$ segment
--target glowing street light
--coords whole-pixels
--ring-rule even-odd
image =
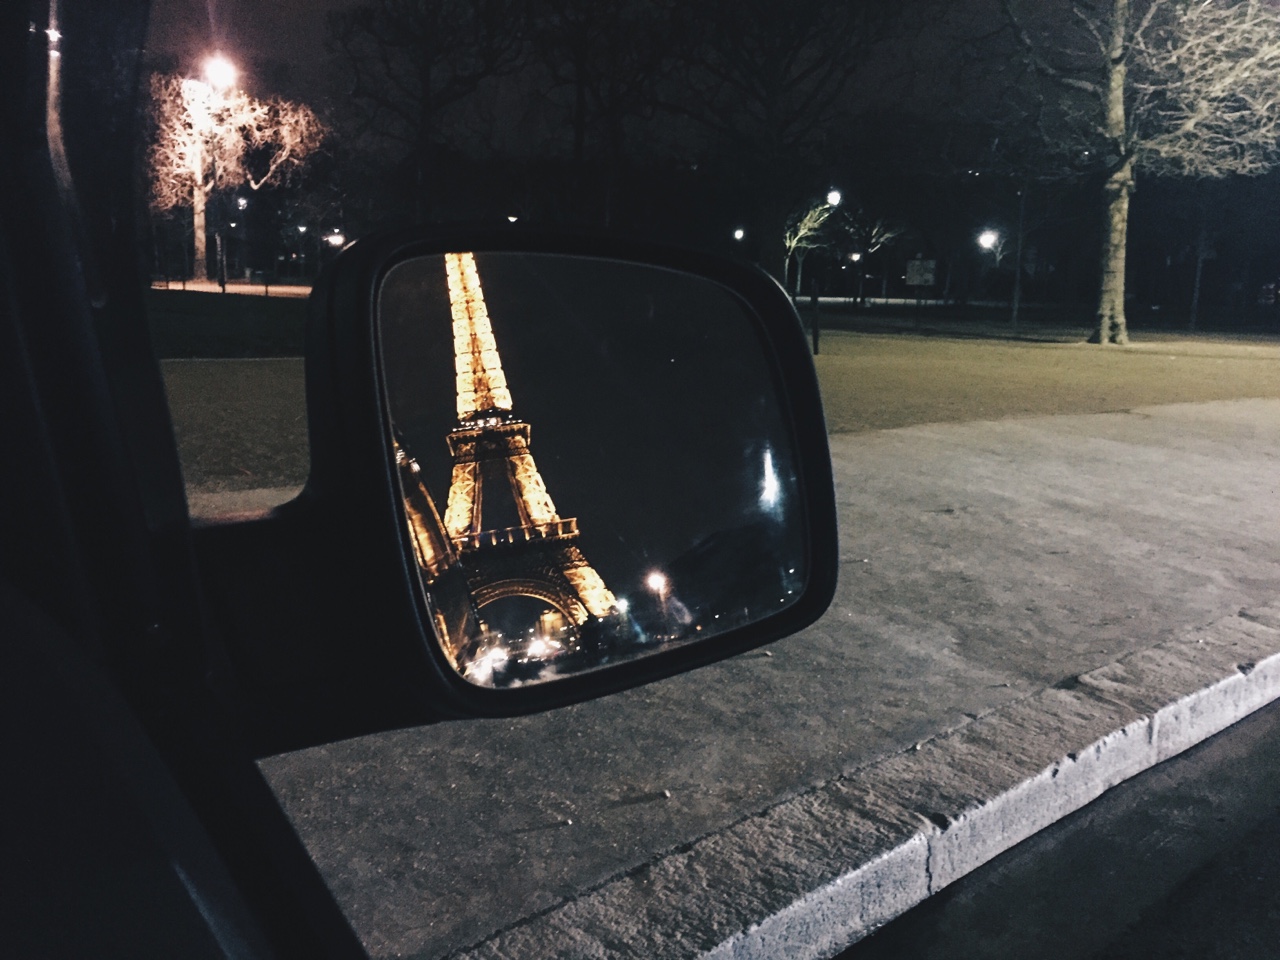
[[[982,250],[993,255],[995,267],[999,268],[1006,251],[1006,238],[998,231],[994,229],[987,229],[978,234],[977,241]]]
[[[668,618],[668,601],[669,579],[659,571],[654,571],[647,576],[645,582],[647,587],[657,595],[660,601],[664,620]]]
[[[826,201],[829,206],[835,207],[840,205],[842,201],[842,195],[839,190],[832,188],[826,196]]]
[[[334,248],[338,248],[344,245],[346,241],[345,235],[335,228],[334,231],[324,237],[324,242]]]
[[[204,75],[206,80],[213,89],[222,92],[232,89],[236,83],[238,72],[234,64],[218,52],[206,60],[204,64]]]
[[[745,230],[742,228],[736,228],[733,233],[733,238],[737,241],[742,241],[745,236]]]
[[[849,255],[850,262],[857,263],[862,259],[862,252],[854,252]]]

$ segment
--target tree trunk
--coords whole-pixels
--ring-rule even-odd
[[[191,274],[193,279],[209,279],[208,263],[207,256],[206,195],[202,187],[198,186],[193,190],[193,241],[194,251]]]
[[[1127,74],[1126,63],[1130,9],[1129,0],[1113,0],[1108,49],[1108,85],[1105,109],[1105,133],[1111,147],[1121,159],[1104,186],[1107,209],[1101,257],[1101,278],[1097,314],[1097,343],[1104,344],[1128,344],[1125,310],[1125,267],[1129,201],[1134,185],[1133,163],[1130,155],[1124,97]]]
[[[1196,331],[1198,324],[1198,316],[1201,293],[1203,267],[1208,254],[1208,229],[1206,221],[1207,211],[1201,209],[1201,221],[1198,228],[1195,257],[1195,266],[1192,297],[1190,307],[1189,330]]]
[[[434,108],[432,79],[429,66],[421,77],[422,90],[421,101],[418,106],[418,125],[414,163],[414,222],[420,225],[433,222],[438,214],[438,207],[435,199],[438,187],[433,181],[434,119]]]
[[[1022,281],[1024,260],[1025,219],[1026,195],[1029,188],[1025,183],[1019,193],[1019,207],[1015,257],[1015,271],[1014,282],[1011,300],[1011,331],[1016,334],[1019,329],[1019,318],[1022,296]]]
[[[587,93],[582,62],[575,62],[575,101],[572,120],[574,138],[573,161],[576,173],[579,179],[579,189],[581,189],[585,160],[585,151],[587,116]]]
[[[1125,281],[1127,232],[1130,194],[1133,186],[1132,163],[1127,161],[1109,177],[1105,189],[1108,200],[1102,252],[1101,281],[1097,314],[1098,328],[1096,335],[1100,344],[1125,344],[1129,343],[1125,310]]]
[[[756,245],[756,253],[759,265],[786,286],[787,278],[787,264],[788,256],[784,239],[787,227],[788,211],[786,204],[770,198],[761,201],[757,208]]]

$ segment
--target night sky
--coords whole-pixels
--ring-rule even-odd
[[[175,0],[153,0],[148,44],[154,53],[176,57],[179,70],[196,75],[203,57],[219,50],[250,72],[252,63],[270,61],[286,64],[294,73],[292,86],[303,86],[315,80],[323,70],[327,57],[324,44],[327,15],[330,11],[355,5],[352,0]],[[275,90],[254,90],[260,94],[283,92]],[[252,75],[245,80],[252,84]]]

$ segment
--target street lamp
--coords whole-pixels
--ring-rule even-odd
[[[645,582],[647,587],[657,595],[660,600],[664,622],[668,617],[668,596],[669,582],[667,577],[659,571],[653,571],[647,577]]]
[[[232,62],[218,52],[204,61],[204,75],[206,80],[213,89],[222,93],[234,87],[238,74],[236,67]]]
[[[835,207],[840,205],[842,201],[842,195],[839,190],[832,188],[826,196],[826,201],[829,206]]]
[[[733,233],[733,238],[737,241],[742,241],[745,236],[745,232],[743,228],[736,228]]]
[[[985,251],[993,255],[995,267],[999,268],[1006,251],[1006,239],[999,231],[990,228],[981,232],[977,238],[978,245]]]

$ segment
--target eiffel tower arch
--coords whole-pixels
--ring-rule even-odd
[[[577,520],[559,516],[530,451],[531,426],[515,415],[472,253],[446,254],[445,260],[452,316],[455,359],[458,424],[447,436],[453,463],[444,528],[462,563],[477,609],[518,596],[540,601],[559,613],[579,637],[582,626],[617,613],[616,598],[579,549]]]

